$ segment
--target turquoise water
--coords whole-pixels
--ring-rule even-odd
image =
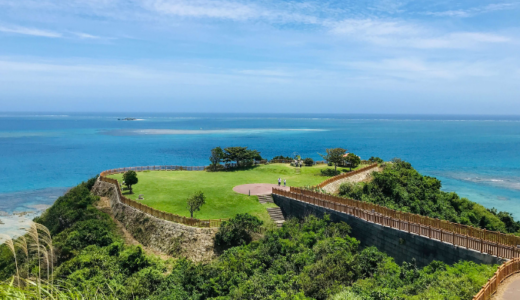
[[[463,116],[363,115],[244,115],[150,114],[61,114],[1,113],[0,118],[0,210],[3,214],[37,209],[49,204],[68,188],[107,169],[126,166],[174,164],[199,166],[208,164],[210,149],[216,146],[246,146],[259,150],[264,157],[270,158],[277,155],[291,155],[296,152],[305,157],[320,159],[318,152],[323,153],[327,147],[344,147],[366,159],[373,155],[388,160],[396,156],[408,161],[423,174],[434,176],[442,180],[444,190],[455,191],[461,195],[486,206],[509,211],[520,217],[520,117]],[[117,121],[125,117],[136,117],[137,121]]]

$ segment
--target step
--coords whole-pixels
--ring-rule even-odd
[[[268,195],[258,195],[259,202],[262,203],[274,203],[272,196],[270,194]]]
[[[275,224],[277,224],[277,227],[282,227],[282,226],[285,221],[283,214],[280,208],[279,207],[276,207],[272,208],[267,208],[268,213]]]

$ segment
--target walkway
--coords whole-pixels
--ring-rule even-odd
[[[512,275],[512,276],[508,278],[500,285],[498,290],[497,292],[492,299],[495,300],[516,300],[520,299],[520,273],[518,274]]]
[[[246,184],[233,187],[233,191],[243,194],[248,195],[257,195],[255,196],[262,195],[271,194],[272,192],[272,188],[274,187],[278,187],[278,185],[274,184],[260,183],[256,183],[258,184]],[[288,191],[291,189],[288,187],[284,187],[282,186],[278,188],[280,188]]]

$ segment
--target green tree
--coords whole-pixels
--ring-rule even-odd
[[[205,197],[202,191],[199,191],[194,194],[187,199],[187,207],[190,212],[191,218],[193,218],[193,213],[196,211],[200,211],[200,209],[205,203]]]
[[[349,153],[345,159],[345,160],[348,164],[350,168],[351,171],[353,169],[351,168],[356,168],[361,163],[361,159],[356,155],[352,153]]]
[[[134,193],[132,191],[132,186],[138,183],[137,173],[134,171],[128,171],[124,173],[123,178],[124,181],[130,191],[130,193]]]
[[[235,161],[237,164],[237,166],[242,166],[246,162],[254,160],[261,160],[262,158],[257,150],[248,150],[247,147],[228,147],[224,149],[224,160],[227,161]]]
[[[222,160],[224,157],[224,152],[221,147],[216,147],[211,150],[211,155],[209,158],[209,159],[211,163],[211,168],[214,170],[216,170],[219,164]]]
[[[314,160],[311,158],[305,158],[304,160],[304,164],[307,166],[312,166],[314,164]]]
[[[345,161],[345,160],[344,156],[347,150],[342,148],[334,148],[330,149],[326,149],[326,153],[325,155],[317,153],[328,162],[334,164],[335,168],[336,171],[337,169],[337,165],[338,165]]]
[[[246,213],[247,214],[238,214],[234,217],[222,223],[219,230],[215,236],[214,241],[216,247],[222,249],[226,249],[232,247],[243,245],[250,243],[252,239],[251,234],[259,229],[263,222],[256,217]]]

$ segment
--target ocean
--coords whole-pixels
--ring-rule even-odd
[[[444,191],[453,191],[487,207],[510,212],[520,219],[520,116],[395,115],[287,114],[201,114],[88,113],[0,113],[0,233],[15,235],[19,232],[20,224],[37,215],[69,188],[98,174],[103,170],[120,167],[154,165],[173,165],[200,166],[209,164],[210,150],[215,147],[244,146],[259,150],[262,156],[268,158],[278,155],[291,156],[295,154],[320,160],[319,153],[324,153],[326,148],[343,147],[365,159],[375,155],[387,160],[398,157],[409,162],[423,174],[440,178]],[[137,118],[132,121],[117,120],[127,117]]]

